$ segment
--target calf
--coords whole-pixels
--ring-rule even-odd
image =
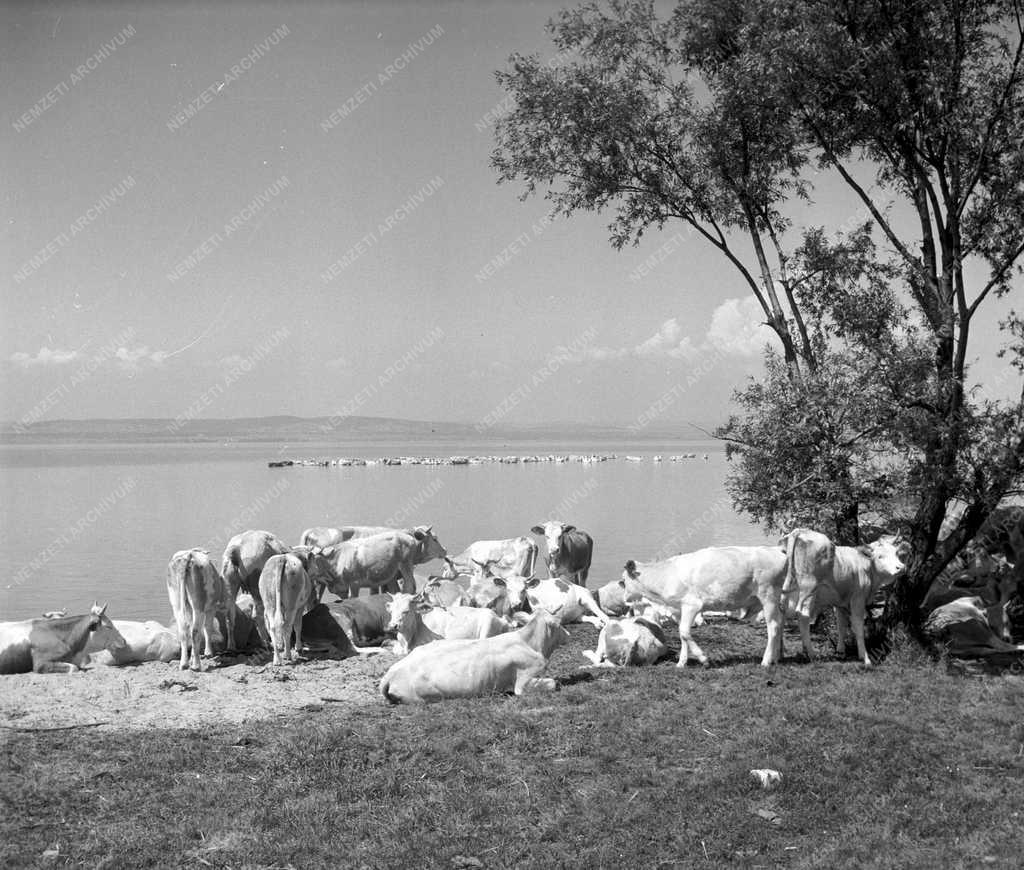
[[[568,639],[569,635],[556,617],[539,610],[528,623],[518,630],[478,640],[440,640],[418,648],[392,666],[381,680],[379,691],[389,703],[415,703],[462,697],[472,697],[512,691],[517,695],[533,690],[553,691],[556,687],[555,680],[542,676],[555,649]]]
[[[180,669],[189,669],[190,657],[192,669],[201,671],[200,642],[205,641],[204,654],[211,657],[214,653],[210,633],[216,631],[216,613],[227,611],[230,626],[233,626],[232,610],[228,607],[229,601],[223,580],[205,550],[195,548],[176,552],[169,562],[167,572],[167,590],[177,628],[180,645]]]
[[[653,664],[665,656],[668,650],[664,634],[660,626],[653,622],[640,618],[629,617],[620,619],[612,619],[602,628],[595,651],[582,650],[582,655],[595,666],[608,667]]]
[[[584,587],[559,578],[541,579],[535,577],[526,582],[526,595],[532,610],[544,609],[558,616],[562,624],[586,621],[602,627],[608,622],[608,618],[595,601],[593,595]]]
[[[810,637],[810,623],[825,606],[835,606],[838,644],[841,652],[845,651],[847,626],[852,626],[859,658],[866,666],[872,664],[865,647],[864,626],[868,605],[876,592],[892,583],[904,570],[904,565],[898,554],[896,539],[885,535],[871,544],[858,547],[836,546],[823,534],[807,529],[795,529],[781,539],[780,544],[786,549],[787,569],[785,592],[788,597],[796,596],[796,609],[799,616],[801,639],[805,654],[811,659],[813,653]]]
[[[301,556],[290,553],[272,556],[266,563],[259,578],[259,591],[264,604],[264,615],[267,631],[272,641],[273,665],[280,665],[285,660],[291,663],[294,659],[294,650],[302,650],[302,616],[318,604],[315,585],[305,570]],[[293,651],[292,642],[293,630],[295,635],[295,646]]]
[[[106,605],[101,607],[94,603],[89,613],[83,615],[0,623],[0,674],[28,673],[71,673],[81,669],[88,658],[87,645],[91,641],[99,648],[118,650],[124,649],[126,642],[105,614]]]
[[[391,618],[388,627],[397,633],[396,655],[405,655],[417,647],[441,639],[480,639],[507,632],[515,627],[515,623],[498,616],[489,609],[459,606],[448,609],[432,607],[419,597],[403,593],[395,593],[389,607]]]
[[[492,576],[488,566],[482,566],[481,574],[473,578],[466,593],[471,606],[487,608],[504,617],[508,617],[527,606],[526,591],[527,577],[511,575],[504,578]]]
[[[550,577],[567,577],[578,585],[585,586],[592,560],[593,541],[590,535],[573,526],[556,521],[549,521],[531,528],[532,532],[545,538],[548,552],[547,562]]]
[[[436,607],[448,608],[454,606],[472,606],[472,600],[468,594],[468,589],[455,580],[432,576],[419,592],[423,600]]]

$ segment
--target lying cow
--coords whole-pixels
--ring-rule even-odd
[[[412,531],[391,531],[360,539],[355,539],[332,546],[321,551],[313,550],[318,567],[310,569],[333,593],[342,598],[357,594],[360,588],[388,586],[396,576],[401,576],[400,590],[407,593],[416,592],[413,565],[445,557],[448,553],[432,533],[431,527],[418,527]]]
[[[256,607],[254,621],[263,641],[268,645],[270,641],[266,631],[262,602],[259,595],[258,582],[264,566],[272,556],[290,552],[291,548],[281,540],[271,533],[259,530],[249,530],[232,537],[226,547],[222,558],[221,574],[226,585],[228,601],[234,601],[241,589],[253,597]],[[234,612],[229,609],[227,618],[228,628],[227,642],[229,649],[236,649],[237,639],[235,629]]]
[[[342,659],[365,654],[379,654],[380,650],[376,648],[368,649],[354,645],[339,614],[333,611],[323,604],[317,604],[301,617],[301,635],[305,649],[311,652],[327,652],[335,658]]]
[[[171,628],[154,621],[113,620],[113,625],[124,639],[126,646],[121,649],[109,649],[104,646],[102,639],[93,634],[86,647],[86,651],[90,653],[89,660],[92,665],[107,666],[120,666],[148,662],[170,662],[179,658],[181,646],[176,627]]]
[[[852,626],[859,659],[866,665],[872,665],[865,646],[864,627],[868,604],[879,590],[891,584],[903,571],[905,566],[899,556],[896,539],[886,535],[871,544],[858,547],[834,545],[825,534],[806,529],[795,529],[781,539],[780,545],[785,547],[788,566],[785,593],[791,598],[795,596],[803,650],[809,658],[813,657],[810,635],[810,623],[824,607],[835,606],[838,645],[841,653],[845,652],[847,626]]]
[[[978,597],[963,597],[941,605],[931,612],[923,626],[925,632],[935,641],[943,644],[951,655],[964,658],[985,657],[1002,654],[1015,654],[1024,651],[1024,645],[1015,645],[1005,642],[994,633],[987,619],[984,601]]]
[[[674,614],[668,609],[645,600],[628,605],[625,600],[625,589],[621,580],[611,581],[592,593],[595,601],[604,614],[613,617],[633,616],[652,622],[664,629],[676,624]],[[694,621],[694,627],[705,624],[702,615],[698,614]]]
[[[528,623],[518,630],[479,640],[441,640],[420,647],[394,664],[382,678],[379,689],[384,698],[392,704],[435,701],[447,698],[474,697],[512,691],[517,695],[534,690],[555,690],[555,680],[542,676],[555,649],[570,637],[558,619],[545,611],[538,611]]]
[[[293,662],[294,650],[302,648],[302,616],[319,603],[315,585],[308,575],[302,558],[295,553],[274,555],[268,559],[259,578],[259,589],[264,608],[264,615],[267,631],[272,641],[273,665],[281,665],[284,661]],[[292,647],[293,630],[295,635],[295,643]]]
[[[439,577],[430,577],[419,593],[425,602],[437,607],[447,608],[455,606],[472,606],[473,602],[468,593],[468,584],[465,586],[453,579],[446,579]]]
[[[654,664],[666,655],[668,651],[664,633],[658,624],[641,618],[627,617],[619,619],[612,619],[602,628],[595,651],[583,650],[582,655],[595,666],[605,667],[624,666],[634,666]]]
[[[647,600],[677,613],[681,647],[677,667],[685,667],[691,655],[706,666],[708,658],[690,635],[694,619],[704,609],[726,610],[744,608],[756,602],[764,609],[767,632],[767,643],[761,664],[766,667],[778,662],[781,656],[782,632],[781,596],[787,568],[786,554],[781,547],[707,547],[692,553],[681,554],[660,562],[640,563],[631,560],[626,563],[622,577],[626,602],[632,604]]]
[[[230,628],[234,622],[227,595],[224,581],[205,550],[196,548],[176,552],[169,562],[167,572],[167,590],[178,633],[180,645],[180,668],[184,670],[190,667],[201,672],[200,643],[206,657],[215,654],[210,634],[216,630],[216,613],[227,611]]]
[[[473,578],[466,593],[471,606],[487,608],[504,617],[508,617],[527,606],[526,591],[527,577],[511,575],[504,578],[491,575],[487,566],[484,566],[482,572]]]
[[[533,574],[539,549],[536,542],[524,535],[513,539],[476,541],[459,555],[445,559],[446,566],[441,576],[452,580],[459,574],[472,574],[476,565],[487,564],[492,575],[502,577],[513,575],[531,577]]]
[[[585,586],[592,560],[593,541],[590,535],[573,526],[556,521],[550,521],[532,527],[532,532],[545,538],[547,549],[547,566],[550,577],[564,577],[581,586]]]
[[[544,609],[558,616],[563,625],[585,621],[598,626],[603,626],[608,622],[608,618],[595,601],[593,595],[584,587],[555,577],[543,579],[534,577],[526,582],[526,596],[532,610]]]
[[[389,606],[390,616],[389,629],[397,633],[396,655],[405,655],[420,646],[442,639],[482,639],[512,630],[517,624],[499,616],[489,609],[459,606],[448,609],[435,607],[423,601],[420,596],[396,592]]]
[[[991,556],[981,545],[972,544],[967,546],[954,565],[949,566],[931,587],[922,605],[924,612],[930,612],[940,606],[964,597],[978,597],[983,599],[989,624],[996,633],[1006,641],[1010,641],[1010,631],[1007,610],[1010,600],[1024,592],[1014,567],[1001,552]]]
[[[123,650],[127,644],[105,613],[106,607],[94,604],[88,614],[48,619],[44,618],[0,623],[0,674],[29,673],[70,673],[80,670],[88,659],[87,645],[92,641],[95,649]]]
[[[388,605],[392,599],[392,594],[373,594],[359,598],[349,598],[330,604],[330,610],[352,642],[363,646],[379,644],[387,637],[393,635],[389,631],[390,613]]]

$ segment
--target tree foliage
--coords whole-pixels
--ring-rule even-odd
[[[681,0],[668,18],[659,18],[651,1],[613,0],[561,12],[549,25],[554,44],[570,61],[556,67],[516,54],[497,78],[516,99],[516,107],[498,126],[494,164],[502,181],[524,180],[526,197],[541,188],[566,217],[580,210],[611,211],[610,241],[619,248],[672,221],[683,221],[726,259],[759,303],[782,348],[767,355],[765,378],[737,392],[739,411],[721,431],[736,462],[729,484],[737,505],[774,529],[798,522],[816,525],[843,542],[859,542],[862,517],[899,518],[913,546],[909,569],[895,596],[894,618],[914,627],[926,588],[1004,497],[1022,484],[1024,400],[998,403],[970,385],[970,334],[979,308],[1009,294],[1024,247],[1024,49],[1022,0],[842,0]],[[865,219],[840,228],[793,226],[794,203],[813,194],[814,171],[840,178]],[[1024,326],[1012,309],[1004,320],[1009,363],[1024,367]],[[967,505],[950,535],[939,539],[948,507],[957,500]]]

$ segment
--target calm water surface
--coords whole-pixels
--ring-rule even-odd
[[[592,589],[618,576],[627,558],[648,559],[710,545],[765,542],[762,531],[732,512],[722,486],[727,464],[721,446],[711,442],[681,442],[673,444],[517,443],[506,445],[445,442],[363,443],[343,445],[193,444],[68,444],[37,446],[0,446],[0,554],[6,575],[0,582],[0,620],[28,618],[62,606],[79,613],[97,599],[108,602],[112,617],[171,621],[164,576],[169,557],[178,549],[202,545],[219,557],[229,537],[247,528],[266,529],[295,544],[304,528],[315,525],[431,523],[442,543],[454,554],[475,540],[527,535],[531,526],[551,517],[561,519],[589,532],[596,540],[589,585]],[[643,463],[547,464],[268,469],[266,461],[282,457],[491,454],[630,453],[647,457]],[[651,455],[707,451],[709,460],[652,463]]]

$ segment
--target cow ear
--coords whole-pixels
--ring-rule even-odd
[[[534,588],[540,584],[541,580],[537,577],[532,577],[525,584],[527,588]]]
[[[105,602],[99,610],[99,614],[97,615],[103,616],[108,605],[108,602]]]
[[[873,551],[871,545],[862,545],[857,548],[858,552],[865,556],[870,557],[873,555]]]
[[[544,529],[540,525],[536,525],[531,528],[531,531],[535,534],[541,535],[545,534]]]
[[[506,582],[503,578],[499,577],[492,577],[491,583],[496,586],[503,587],[507,586]]]
[[[634,560],[628,560],[623,569],[632,576],[636,570],[636,564]]]
[[[563,528],[563,534],[567,532],[575,531],[577,528],[573,525],[565,525]]]
[[[426,613],[434,609],[432,605],[428,602],[423,600],[419,600],[416,605],[416,610],[420,613]]]
[[[419,529],[415,529],[413,533],[414,538],[419,541],[422,541],[426,539],[426,534]]]

